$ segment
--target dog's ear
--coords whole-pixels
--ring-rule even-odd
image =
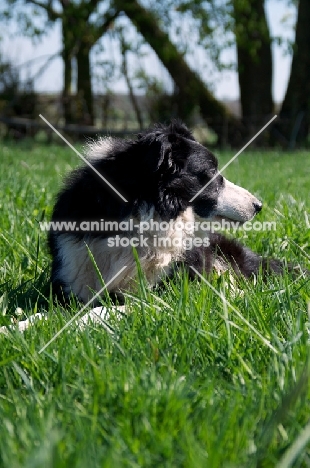
[[[172,148],[171,144],[168,140],[167,135],[157,132],[155,132],[150,134],[139,136],[137,143],[140,150],[141,157],[144,164],[150,172],[155,172],[161,167],[163,163],[168,161],[170,159],[171,155]]]
[[[183,146],[182,143],[183,138],[173,133],[165,134],[156,132],[152,139],[146,139],[143,146],[147,145],[147,154],[145,154],[146,162],[149,169],[153,172],[160,170],[158,169],[168,170],[173,167],[175,170],[177,166],[183,166],[188,154],[186,146],[183,140]]]

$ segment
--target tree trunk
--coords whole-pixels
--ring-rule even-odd
[[[133,87],[131,81],[128,69],[127,57],[127,53],[129,49],[127,44],[122,35],[120,35],[121,46],[122,60],[122,71],[128,88],[130,100],[138,122],[140,130],[144,129],[143,128],[143,120],[142,113],[139,106],[138,101],[135,95]]]
[[[227,143],[233,146],[240,145],[243,139],[243,128],[238,119],[231,115],[224,105],[214,98],[201,79],[187,64],[182,55],[171,41],[168,35],[159,28],[157,19],[151,12],[146,10],[135,0],[115,0],[116,6],[124,12],[154,51],[172,77],[177,89],[179,107],[178,105],[179,118],[188,119],[197,105],[201,114],[204,119],[217,135],[219,144]]]
[[[76,121],[81,125],[94,125],[95,121],[94,114],[94,107],[92,87],[92,81],[90,53],[91,49],[100,38],[109,28],[111,24],[118,15],[118,11],[111,11],[107,12],[102,23],[95,25],[89,22],[89,18],[96,8],[98,0],[77,4],[72,4],[74,9],[75,27],[74,31],[75,43],[75,54],[77,62],[77,84],[76,107]]]
[[[287,89],[280,113],[279,120],[275,128],[282,142],[291,148],[298,146],[305,145],[309,134],[310,116],[310,9],[309,0],[299,0],[298,14],[297,18],[295,44],[291,69],[291,72]]]
[[[62,26],[63,47],[62,54],[63,64],[64,70],[63,81],[62,100],[63,112],[66,125],[73,122],[72,113],[72,98],[71,93],[72,71],[72,51],[70,45],[70,41],[68,37],[68,28],[66,23],[63,19]]]
[[[255,134],[266,122],[270,117],[273,112],[272,85],[272,61],[271,42],[268,25],[264,8],[264,0],[234,0],[233,5],[234,9],[235,29],[237,51],[238,73],[242,114],[243,123],[246,129],[248,136]],[[267,132],[260,137],[260,142],[267,141]]]
[[[90,47],[88,41],[85,43],[82,38],[76,55],[77,63],[77,93],[76,102],[77,122],[81,125],[94,125],[93,96],[92,89],[90,55]]]

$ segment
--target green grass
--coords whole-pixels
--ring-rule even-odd
[[[53,146],[16,145],[3,143],[0,152],[1,193],[0,272],[1,325],[7,324],[16,316],[16,307],[22,308],[25,316],[40,311],[48,314],[49,320],[37,324],[23,334],[14,331],[0,337],[0,467],[213,467],[305,467],[310,465],[310,447],[300,442],[309,440],[309,369],[310,295],[309,280],[290,276],[272,277],[265,283],[258,277],[256,283],[241,281],[239,289],[234,289],[228,274],[212,278],[212,284],[233,307],[231,307],[202,282],[189,283],[185,276],[171,283],[160,293],[141,288],[140,295],[146,302],[128,299],[129,314],[120,321],[112,317],[110,322],[115,334],[108,334],[103,328],[91,326],[82,331],[73,326],[61,334],[42,354],[38,352],[79,308],[75,303],[66,311],[54,306],[50,298],[48,279],[50,260],[46,247],[46,235],[39,230],[38,222],[50,216],[55,195],[65,172],[79,164],[78,157],[68,148]],[[310,160],[308,153],[253,152],[245,151],[224,173],[229,179],[247,188],[264,201],[264,209],[258,220],[277,222],[277,231],[237,233],[249,247],[264,254],[309,266],[310,238],[305,212],[310,222],[309,192]],[[222,154],[220,160],[222,166],[232,154]]]

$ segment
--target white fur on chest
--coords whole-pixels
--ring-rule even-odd
[[[83,239],[78,239],[71,233],[59,235],[57,239],[58,255],[61,266],[56,277],[65,285],[65,293],[73,292],[82,301],[87,302],[98,291],[102,288],[102,284],[90,258],[86,245],[91,251],[104,282],[108,283],[126,265],[126,269],[113,280],[107,289],[112,292],[116,292],[135,288],[137,269],[132,246],[112,245],[108,238],[90,237]],[[141,268],[149,284],[154,285],[162,277],[168,273],[172,262],[182,258],[185,248],[183,241],[194,235],[194,215],[192,209],[188,207],[173,223],[166,226],[153,209],[147,210],[141,209],[139,216],[135,218],[133,223],[136,227],[143,223],[143,234],[142,244],[135,247],[138,255]],[[138,227],[133,230],[122,234],[121,238],[132,239],[141,239],[141,233]],[[146,228],[148,222],[153,221],[159,224],[159,229]],[[147,243],[143,243],[143,239],[147,239]]]

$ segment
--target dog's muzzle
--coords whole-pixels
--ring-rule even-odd
[[[215,216],[218,216],[235,221],[244,222],[251,220],[254,216],[262,210],[262,203],[252,194],[243,188],[236,185],[224,178],[224,183],[218,198]]]

